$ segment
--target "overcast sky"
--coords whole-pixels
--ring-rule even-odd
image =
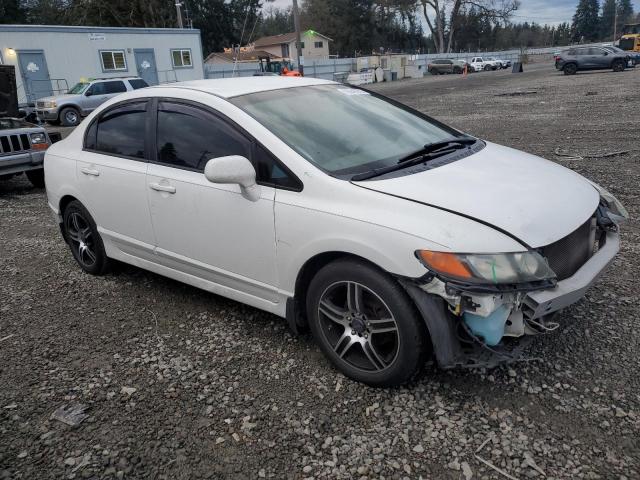
[[[522,22],[526,21],[539,23],[558,24],[566,21],[570,22],[573,16],[578,0],[520,0],[521,6],[511,20],[515,22]],[[280,7],[285,7],[291,5],[291,0],[274,0],[273,5]],[[636,12],[640,10],[640,0],[633,0],[634,6]],[[299,0],[300,4],[303,1]]]

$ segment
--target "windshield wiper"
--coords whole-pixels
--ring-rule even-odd
[[[469,145],[473,144],[478,140],[472,137],[464,136],[466,137],[454,138],[429,144],[399,159],[397,163],[389,166],[377,168],[370,171],[355,175],[350,179],[353,181],[358,181],[370,179],[379,176],[395,171],[417,165],[450,153],[454,150],[465,148]]]

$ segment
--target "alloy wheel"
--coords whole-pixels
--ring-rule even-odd
[[[68,110],[65,114],[65,121],[69,124],[74,125],[77,123],[78,119],[78,115],[75,111],[71,110]]]
[[[376,293],[360,283],[351,281],[342,281],[330,285],[321,295],[318,307],[318,317],[322,334],[337,356],[352,367],[365,372],[378,372],[387,368],[394,362],[400,349],[400,338],[396,321],[390,309]]]
[[[67,235],[76,258],[86,267],[91,267],[96,264],[97,258],[95,248],[95,243],[93,233],[89,223],[79,212],[73,212],[67,217],[65,227]]]

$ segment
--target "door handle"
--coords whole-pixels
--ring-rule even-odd
[[[97,170],[88,168],[81,168],[81,172],[86,175],[97,176],[101,175],[99,174],[101,173]]]
[[[164,185],[156,183],[153,183],[149,184],[150,188],[156,191],[165,192],[172,194],[176,194],[176,188],[172,186],[168,185]]]

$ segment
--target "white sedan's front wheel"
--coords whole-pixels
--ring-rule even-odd
[[[323,351],[336,367],[349,377],[372,386],[386,387],[400,385],[412,379],[417,374],[424,363],[427,337],[424,324],[403,288],[390,276],[363,261],[357,260],[339,260],[326,266],[317,273],[310,285],[307,297],[307,309],[311,331]]]

